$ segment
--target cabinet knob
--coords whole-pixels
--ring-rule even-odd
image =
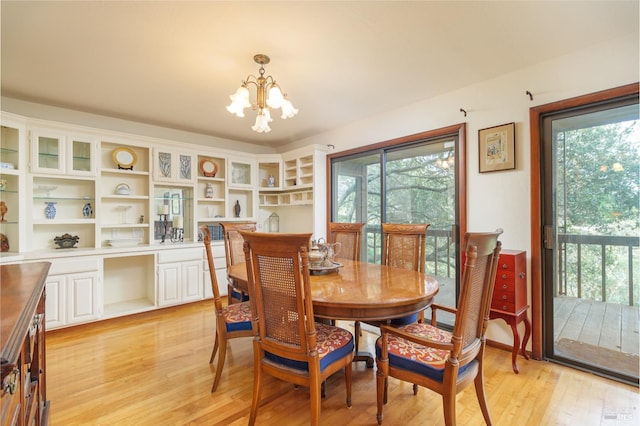
[[[507,306],[505,305],[503,305],[502,308],[503,311],[507,311]]]
[[[507,264],[502,264],[502,269],[507,269],[508,268]]]
[[[525,274],[526,273],[522,272],[519,274],[520,278],[525,278]]]
[[[506,279],[507,277],[506,273],[505,275],[504,273],[502,276],[503,279]]]
[[[503,295],[502,298],[502,300],[507,300],[507,296],[505,295]]]
[[[505,284],[503,284],[502,288],[505,289],[507,289],[509,287]]]

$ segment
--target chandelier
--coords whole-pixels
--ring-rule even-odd
[[[259,76],[249,75],[246,80],[242,81],[242,85],[234,94],[230,95],[231,104],[226,107],[229,112],[239,117],[244,117],[244,108],[250,107],[254,110],[259,110],[255,123],[251,128],[258,133],[265,133],[270,131],[269,123],[272,119],[270,113],[270,109],[276,109],[281,108],[282,112],[281,118],[284,119],[294,117],[298,112],[282,92],[280,87],[272,76],[264,76],[265,71],[264,65],[270,63],[270,58],[263,54],[255,54],[254,61],[260,65]],[[255,85],[257,90],[256,97],[256,102],[250,102],[250,94],[247,86],[250,84]]]

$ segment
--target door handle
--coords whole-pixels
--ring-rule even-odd
[[[549,250],[553,249],[554,242],[553,239],[553,230],[551,225],[545,225],[544,228],[544,248]]]

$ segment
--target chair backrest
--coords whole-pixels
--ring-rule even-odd
[[[314,356],[310,348],[316,347],[315,330],[309,276],[308,252],[311,234],[279,234],[241,231],[245,241],[244,246],[251,303],[254,317],[254,334],[257,330],[259,338],[253,342],[259,346],[260,359],[264,359],[264,352],[291,360],[308,362],[310,354]]]
[[[499,254],[501,249],[501,242],[497,240],[503,230],[496,230],[495,232],[481,233],[466,233],[463,245],[465,249],[465,259],[456,318],[452,335],[452,342],[455,346],[451,356],[457,357],[461,366],[475,358],[484,340],[489,318],[490,307],[495,281],[495,276]]]
[[[228,222],[226,223],[220,223],[223,229],[223,233],[225,245],[226,261],[227,268],[238,263],[245,262],[243,248],[243,239],[239,232],[240,231],[256,231],[256,222]]]
[[[383,239],[382,242],[382,264],[424,272],[425,263],[426,233],[429,224],[393,224],[383,223],[382,228]]]
[[[360,260],[362,233],[365,223],[341,223],[331,222],[329,228],[330,233],[329,240],[333,243],[341,243],[341,249],[335,257],[336,258],[355,260]]]
[[[214,297],[214,302],[215,308],[218,313],[222,308],[222,300],[221,298],[217,280],[211,247],[211,236],[209,228],[205,225],[200,225],[200,231],[203,236],[203,241],[208,264],[209,271],[211,280],[211,284]]]

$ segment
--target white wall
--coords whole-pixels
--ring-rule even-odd
[[[467,124],[467,161],[468,231],[490,230],[500,227],[504,229],[502,240],[504,248],[531,250],[531,241],[529,232],[530,204],[530,169],[529,108],[556,101],[636,82],[639,80],[639,45],[637,33],[627,37],[606,42],[478,84],[462,88],[450,93],[347,125],[329,132],[302,140],[282,148],[281,153],[313,144],[336,146],[333,153],[463,122]],[[227,148],[229,141],[162,128],[69,111],[2,98],[2,110],[26,116],[151,136],[172,140],[205,140],[213,146]],[[482,174],[478,172],[477,130],[510,122],[516,122],[516,170]],[[491,321],[488,338],[510,345],[512,340],[510,329],[499,321]],[[234,141],[234,148],[254,153],[269,153],[258,147]],[[533,102],[525,93],[528,89],[534,96]],[[467,110],[467,118],[460,112],[460,108]],[[426,69],[424,78],[429,78]]]
[[[492,230],[501,227],[505,231],[501,238],[504,248],[526,250],[530,259],[531,244],[530,231],[530,154],[529,111],[531,107],[624,85],[639,82],[639,42],[636,34],[628,37],[600,44],[484,82],[477,84],[349,125],[290,145],[285,149],[312,144],[331,144],[336,147],[329,154],[463,122],[467,123],[467,163],[468,231]],[[516,170],[479,174],[478,169],[478,130],[510,122],[516,122]],[[501,321],[492,321],[487,335],[489,339],[512,345],[511,330]],[[525,94],[528,89],[533,95],[533,101]],[[467,110],[467,117],[461,112],[460,108]]]

